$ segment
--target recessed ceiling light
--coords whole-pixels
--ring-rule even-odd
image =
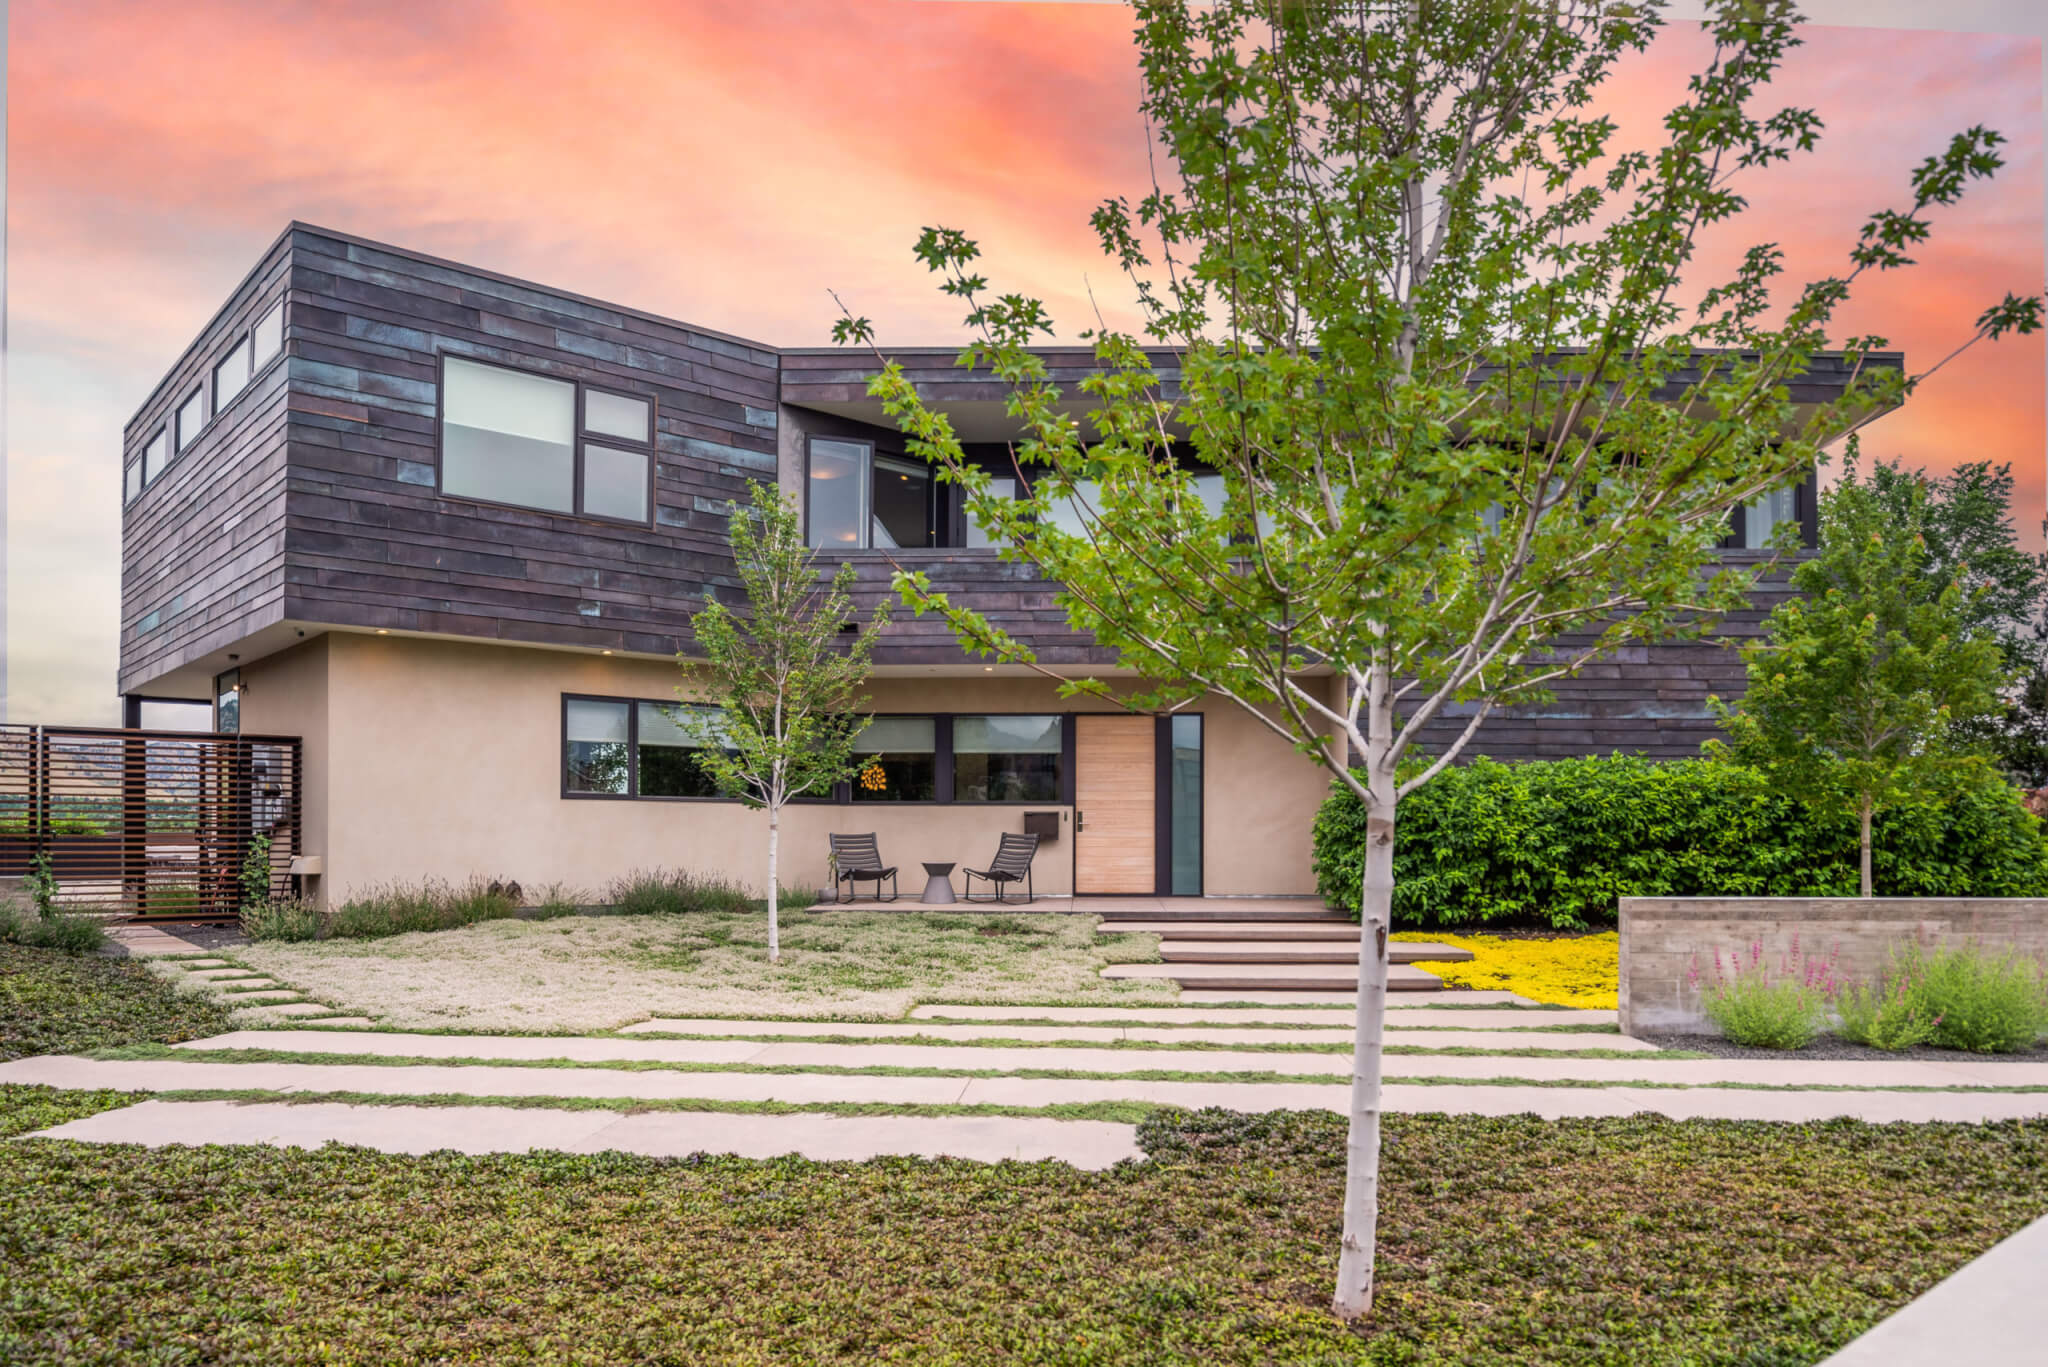
[[[388,629],[377,629],[376,634],[384,635],[389,633]]]
[[[609,649],[604,649],[601,653],[606,656],[609,656],[613,654],[613,651]]]

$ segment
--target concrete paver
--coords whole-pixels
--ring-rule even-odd
[[[1351,1028],[1356,1016],[1352,1005],[1287,1007],[1284,1003],[1273,1009],[1269,1004],[1240,1007],[1204,1005],[1054,1007],[923,1004],[910,1011],[911,1021],[945,1019],[968,1021],[1037,1020],[1167,1025],[1188,1024],[1239,1026],[1288,1025]],[[1617,1011],[1557,1009],[1541,1011],[1505,1008],[1494,1010],[1444,1007],[1440,996],[1412,1003],[1389,1002],[1389,1028],[1405,1025],[1444,1025],[1458,1028],[1499,1029],[1576,1024],[1603,1026],[1617,1024]],[[1311,1000],[1318,994],[1299,994]]]
[[[264,975],[253,970],[216,961],[209,965],[202,966],[179,964],[188,979],[211,982],[232,980],[240,978],[264,978]]]
[[[944,1024],[929,1022],[801,1022],[756,1020],[658,1019],[621,1028],[621,1034],[816,1036],[880,1040],[919,1037],[952,1041],[991,1040],[1114,1043],[1122,1041],[1197,1044],[1347,1044],[1354,1038],[1351,1024],[1286,1028],[1266,1026],[1030,1025],[1008,1024]],[[1581,1032],[1484,1029],[1481,1021],[1440,1023],[1437,1018],[1416,1022],[1417,1028],[1401,1028],[1409,1022],[1405,1016],[1387,1025],[1388,1042],[1426,1047],[1533,1048],[1561,1050],[1604,1048],[1655,1052],[1657,1046],[1606,1032]],[[1516,1014],[1446,1012],[1443,1016]]]
[[[195,970],[213,968],[231,967],[226,959],[216,958],[203,958],[177,961],[171,966],[189,972]]]
[[[576,1152],[622,1151],[657,1156],[681,1156],[704,1151],[764,1159],[792,1153],[820,1161],[864,1160],[882,1154],[964,1158],[983,1162],[1056,1159],[1089,1170],[1141,1156],[1130,1124],[1009,1117],[843,1117],[821,1114],[763,1116],[725,1112],[664,1112],[622,1116],[611,1111],[569,1111],[526,1108],[149,1101],[53,1127],[34,1137],[148,1145],[255,1144],[308,1147],[337,1142],[414,1155],[447,1148],[471,1154],[549,1149]]]
[[[1340,964],[1287,963],[1265,963],[1253,964],[1178,962],[1162,963],[1111,964],[1100,971],[1105,979],[1171,979],[1186,984],[1212,983],[1223,984],[1253,977],[1263,984],[1294,982],[1317,983],[1355,980],[1355,971]],[[1406,964],[1390,964],[1388,970],[1389,991],[1440,991],[1444,987],[1441,979]],[[1270,989],[1262,987],[1243,990],[1263,992]],[[1321,988],[1303,988],[1302,991],[1317,991]]]
[[[1263,991],[1255,989],[1184,987],[1177,1001],[1185,1006],[1247,1005],[1270,1006],[1355,1006],[1356,991],[1315,991],[1307,990]],[[1397,994],[1389,1000],[1389,1010],[1423,1008],[1451,1003],[1480,1005],[1535,1005],[1529,999],[1507,991],[1444,988],[1440,993],[1403,1000]]]
[[[1330,1083],[1145,1081],[1105,1078],[943,1078],[421,1065],[412,1067],[93,1060],[57,1056],[0,1064],[0,1082],[144,1091],[220,1088],[289,1092],[356,1092],[373,1095],[443,1095],[757,1101],[1044,1106],[1063,1103],[1119,1101],[1256,1111],[1276,1109],[1347,1109],[1347,1087]],[[1645,1088],[1572,1088],[1501,1085],[1418,1085],[1393,1082],[1384,1091],[1388,1111],[1560,1117],[1654,1113],[1674,1117],[1807,1121],[1844,1117],[1877,1121],[1980,1121],[2048,1116],[2048,1094]],[[1524,1060],[1523,1065],[1589,1067],[1604,1061]]]
[[[335,1014],[334,1008],[310,1001],[286,1001],[268,1005],[260,1004],[243,1008],[259,1018],[281,1019],[312,1016],[331,1016]],[[234,1005],[231,998],[227,1004]]]

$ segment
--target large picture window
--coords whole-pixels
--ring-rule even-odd
[[[933,717],[875,717],[856,738],[854,750],[865,762],[850,784],[851,799],[857,802],[928,802],[936,799],[937,755],[937,727]]]
[[[1024,802],[1056,802],[1061,798],[1064,719],[1058,715],[965,715],[952,718],[953,801]]]
[[[630,758],[631,704],[621,701],[570,698],[564,701],[564,791],[573,794],[627,796],[631,787]]]
[[[533,509],[647,525],[651,519],[654,427],[653,399],[615,393],[570,381],[451,356],[443,357],[440,487],[443,493]]]
[[[697,759],[707,742],[716,740],[719,714],[717,708],[631,699],[568,696],[563,699],[563,795],[572,796],[639,798],[717,798],[718,787]]]
[[[636,743],[637,791],[641,797],[719,797],[719,787],[698,761],[706,739],[715,734],[717,709],[639,702]]]

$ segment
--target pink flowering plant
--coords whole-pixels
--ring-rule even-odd
[[[1837,1033],[1843,1040],[1887,1051],[1898,1051],[1929,1042],[1937,1038],[1944,1017],[1929,999],[1927,966],[1924,954],[1917,946],[1903,951],[1894,949],[1886,972],[1868,983],[1846,983],[1836,994]]]
[[[1824,959],[1805,954],[1796,935],[1787,950],[1774,957],[1767,954],[1761,940],[1752,941],[1746,950],[1725,955],[1718,947],[1713,951],[1711,975],[1706,972],[1696,956],[1688,972],[1688,983],[1700,992],[1704,1013],[1730,1042],[1750,1047],[1793,1050],[1807,1046],[1822,1030],[1839,985],[1833,951]]]

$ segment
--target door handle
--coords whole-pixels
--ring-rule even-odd
[[[1077,809],[1075,813],[1075,831],[1078,836],[1085,828],[1085,815],[1081,810]]]

